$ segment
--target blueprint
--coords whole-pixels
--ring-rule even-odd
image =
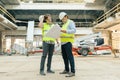
[[[61,27],[57,24],[55,24],[46,34],[47,37],[55,38],[56,39],[60,37],[60,35],[61,31],[60,33]]]

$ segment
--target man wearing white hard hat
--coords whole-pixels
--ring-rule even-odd
[[[69,74],[65,77],[70,77],[75,76],[75,66],[74,57],[72,53],[72,44],[74,41],[74,33],[76,32],[75,23],[71,20],[69,19],[67,13],[63,12],[62,11],[59,15],[59,18],[63,23],[61,31],[62,32],[61,35],[60,39],[62,44],[61,47],[62,51],[62,55],[65,67],[64,71],[59,74]],[[69,69],[69,65],[70,63],[70,68],[72,69]]]

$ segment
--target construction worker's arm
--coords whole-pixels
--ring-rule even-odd
[[[71,21],[68,26],[67,29],[66,33],[70,34],[74,34],[76,31],[75,23],[72,21]]]
[[[68,31],[64,30],[61,30],[61,32],[66,33]]]
[[[76,31],[76,29],[75,24],[72,20],[68,26],[67,30],[61,30],[61,32],[71,34],[75,33]]]
[[[43,25],[44,15],[42,15],[39,17],[39,21],[40,21],[38,25],[38,27],[43,28]]]

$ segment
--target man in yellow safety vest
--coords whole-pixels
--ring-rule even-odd
[[[62,32],[60,38],[62,45],[61,46],[62,52],[62,56],[64,61],[65,69],[62,73],[61,71],[60,74],[69,74],[65,77],[70,77],[75,76],[75,65],[74,58],[72,52],[72,44],[74,41],[74,33],[76,32],[75,23],[71,20],[69,19],[67,13],[63,12],[62,11],[59,15],[59,19],[62,20],[63,23],[61,31]],[[70,64],[71,70],[69,70],[69,62]]]
[[[55,73],[55,72],[51,70],[51,63],[54,49],[55,41],[55,39],[50,37],[47,37],[46,34],[47,31],[50,30],[51,26],[52,28],[53,23],[52,22],[51,15],[49,14],[45,14],[47,15],[41,15],[39,18],[40,23],[39,24],[38,26],[41,28],[42,28],[42,33],[43,47],[43,53],[41,59],[40,70],[40,74],[45,76],[46,74],[44,72],[44,66],[47,55],[48,55],[47,68],[47,72],[50,73]]]

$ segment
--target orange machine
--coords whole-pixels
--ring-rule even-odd
[[[83,47],[77,47],[79,48],[72,47],[72,51],[73,55],[77,56],[80,55],[87,56],[88,55],[92,55],[93,53],[89,47],[81,48]],[[99,50],[111,50],[112,52],[112,50],[111,46],[107,45],[102,45],[100,46],[95,46],[94,48],[94,52],[98,51]]]

